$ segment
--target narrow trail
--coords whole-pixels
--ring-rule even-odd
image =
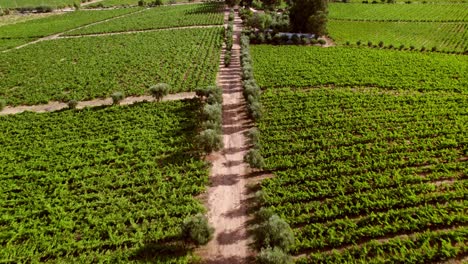
[[[252,124],[247,111],[242,91],[240,56],[240,37],[242,25],[239,17],[236,13],[234,24],[234,37],[231,63],[229,67],[224,67],[224,55],[221,56],[220,65],[217,81],[218,85],[223,88],[223,135],[224,147],[221,151],[211,154],[207,159],[212,163],[211,176],[211,185],[208,190],[208,205],[209,211],[208,215],[209,221],[215,228],[214,238],[206,247],[201,249],[199,253],[204,257],[205,263],[214,264],[241,264],[248,263],[253,254],[249,247],[250,241],[247,230],[247,223],[249,219],[247,212],[249,194],[246,186],[248,175],[248,168],[243,159],[249,147],[245,134]],[[225,22],[230,10],[226,9],[225,14]]]
[[[46,104],[41,105],[23,106],[15,106],[17,107],[8,106],[3,109],[3,111],[0,111],[0,115],[9,115],[18,114],[27,111],[39,113],[48,112],[58,111],[69,107],[67,104],[62,102],[53,101]],[[103,99],[97,99],[86,101],[80,101],[76,108],[78,109],[82,109],[86,107],[95,107],[108,105],[112,105],[112,98],[107,98]],[[129,96],[120,102],[120,105],[129,105],[140,102],[147,101],[152,102],[156,100],[151,96]],[[170,94],[164,97],[161,101],[173,101],[177,100],[190,99],[196,96],[194,92],[184,92],[182,93]]]
[[[82,7],[97,3],[104,1],[102,0],[91,0],[91,1],[83,3],[82,2],[80,6]]]

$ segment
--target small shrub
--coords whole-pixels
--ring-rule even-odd
[[[138,6],[140,6],[141,7],[146,5],[145,1],[143,0],[139,0],[138,2]]]
[[[258,101],[254,101],[256,102],[251,103],[248,107],[250,111],[251,117],[256,121],[260,119],[262,115],[263,109],[261,105]]]
[[[423,45],[420,50],[422,52],[424,52],[426,49]]]
[[[78,101],[76,100],[72,100],[74,99],[70,100],[69,100],[67,104],[69,109],[76,109],[77,105],[78,105]]]
[[[414,50],[415,48],[415,46],[414,45],[410,45],[410,50]]]
[[[384,47],[384,42],[382,41],[381,40],[378,44],[378,45],[380,48]]]
[[[368,41],[367,45],[369,46],[367,47],[372,47],[373,45],[372,41]]]
[[[168,94],[171,89],[171,86],[168,84],[164,83],[161,83],[154,85],[149,88],[150,93],[158,102],[161,101],[162,98]]]
[[[6,104],[6,102],[5,101],[0,99],[0,111],[1,111],[5,108]]]
[[[262,249],[261,251],[256,258],[256,263],[263,264],[292,264],[292,258],[286,253],[280,249],[278,248],[265,248],[267,249]]]
[[[229,67],[229,66],[231,62],[231,54],[230,52],[226,52],[224,58],[224,63],[225,67]]]
[[[111,95],[113,102],[114,105],[118,105],[125,97],[124,93],[120,92],[115,92]]]
[[[311,39],[310,43],[312,44],[310,45],[314,45],[318,44],[318,40],[314,38],[312,39]]]
[[[360,46],[362,42],[360,41],[362,40],[359,40],[355,43],[359,46]]]
[[[252,149],[245,155],[244,160],[245,162],[249,164],[251,168],[259,169],[263,169],[265,167],[265,163],[263,158],[260,153],[259,150],[255,149]]]
[[[234,13],[230,12],[232,13],[229,14],[228,21],[234,21],[235,15],[234,17]]]
[[[346,41],[345,45],[350,46],[350,41]]]
[[[438,51],[437,50],[437,47],[433,46],[435,47],[432,47],[431,51],[434,52]]]
[[[270,209],[265,207],[261,207],[259,211],[256,213],[256,217],[258,221],[258,222],[262,223],[268,221],[274,214],[274,212]]]
[[[319,39],[318,42],[321,46],[324,46],[326,44],[326,40],[322,39]]]
[[[254,146],[258,144],[260,140],[260,132],[257,128],[253,128],[249,130],[248,135],[248,136],[251,140],[251,142]]]
[[[216,129],[206,129],[201,132],[197,137],[196,141],[199,149],[200,149],[207,153],[211,153],[212,151],[216,151],[221,149],[223,146],[222,136],[220,135]]]
[[[215,122],[221,124],[222,120],[222,107],[220,104],[214,103],[216,104],[206,104],[203,108],[203,115],[205,118],[205,120],[210,120]]]
[[[205,245],[213,238],[214,228],[209,225],[208,220],[205,216],[201,214],[196,215],[188,218],[183,221],[182,228],[182,234],[184,238],[187,242],[192,243],[196,245]]]
[[[269,219],[258,226],[255,230],[254,234],[255,240],[260,247],[268,248],[268,247],[272,248],[277,247],[281,249],[286,252],[289,250],[294,243],[294,235],[289,225],[282,219],[276,215],[272,215]]]
[[[291,38],[292,43],[295,45],[299,44],[300,42],[300,38],[297,34],[293,34]]]
[[[367,4],[370,3],[366,0],[362,1],[363,4]]]
[[[388,47],[389,49],[393,49],[394,47],[393,43],[392,45],[391,43]]]
[[[403,50],[405,47],[406,46],[402,44],[399,46],[399,50]]]

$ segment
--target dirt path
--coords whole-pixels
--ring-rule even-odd
[[[234,44],[232,50],[232,58],[230,67],[224,67],[224,57],[222,56],[220,62],[220,71],[216,82],[223,88],[223,134],[224,148],[219,152],[211,154],[208,158],[212,164],[211,175],[211,185],[208,191],[209,222],[215,227],[214,239],[204,248],[199,252],[204,258],[206,263],[235,264],[248,263],[252,253],[249,248],[250,242],[247,231],[247,223],[248,219],[247,210],[248,191],[246,187],[248,168],[242,160],[248,148],[245,133],[252,125],[247,113],[246,104],[242,94],[240,56],[240,44],[241,21],[236,13],[234,28]],[[230,10],[226,10],[226,17]]]
[[[93,1],[85,2],[86,3],[81,3],[81,7],[87,6],[95,3],[101,2],[104,0],[91,0]]]
[[[25,106],[20,106],[12,107],[8,106],[3,109],[3,111],[0,111],[0,115],[8,115],[21,113],[27,111],[35,112],[39,113],[56,111],[68,108],[68,104],[61,102],[53,101],[46,104],[41,105]],[[77,109],[81,109],[87,107],[94,107],[108,105],[112,105],[112,98],[106,98],[104,99],[98,99],[86,101],[80,101],[77,106]],[[155,101],[152,96],[130,96],[121,101],[119,105],[128,105],[140,102],[146,101],[151,102]],[[183,93],[171,94],[164,97],[161,101],[172,101],[186,99],[190,99],[196,96],[194,92],[185,92]]]

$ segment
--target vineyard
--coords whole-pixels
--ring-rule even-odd
[[[386,47],[393,45],[395,49],[409,50],[412,47],[419,50],[423,47],[430,49],[435,46],[439,51],[452,52],[450,51],[463,52],[468,50],[468,23],[451,23],[411,22],[402,22],[398,23],[390,22],[374,22],[352,21],[339,21],[335,20],[328,23],[330,34],[337,44],[346,45],[348,41],[350,45],[356,45],[357,41],[361,41],[363,46],[368,46],[369,41],[374,47],[382,40]]]
[[[468,36],[468,13],[465,4],[448,4],[417,4],[413,5],[393,4],[330,4],[330,16],[329,31],[330,35],[339,45],[355,45],[359,43],[372,47],[381,42],[387,47],[403,50],[412,49],[423,50],[428,49],[446,52],[466,52],[468,48],[467,40]]]
[[[129,16],[124,17],[81,29],[72,31],[67,35],[78,35],[98,33],[113,32],[136,30],[142,30],[178,27],[200,25],[223,25],[223,14],[221,11],[222,5],[218,3],[210,3],[208,4],[182,5],[180,6],[165,6],[148,9],[143,12]]]
[[[434,53],[405,52],[389,50],[368,49],[339,47],[328,48],[291,46],[276,46],[256,45],[251,47],[254,64],[254,75],[257,82],[262,88],[285,87],[306,87],[322,85],[367,86],[375,86],[391,89],[442,90],[465,91],[468,86],[468,64],[465,56],[458,56]]]
[[[320,88],[308,90],[269,89],[262,96],[262,103],[265,109],[264,117],[258,124],[261,134],[261,151],[266,163],[266,169],[273,172],[276,177],[262,182],[262,205],[270,208],[290,224],[296,236],[296,244],[292,250],[294,254],[307,254],[298,263],[339,263],[348,262],[381,263],[388,261],[399,263],[425,263],[456,258],[467,254],[467,200],[468,150],[467,113],[468,95],[449,91],[427,92],[381,90],[377,88]]]
[[[197,87],[210,85],[214,84],[218,67],[223,30],[221,27],[201,29],[189,29],[109,36],[62,39],[41,42],[21,49],[0,54],[0,77],[0,97],[6,100],[10,105],[46,103],[51,100],[66,101],[72,99],[79,100],[110,96],[112,92],[121,91],[128,95],[138,95],[145,94],[149,86],[162,82],[172,85],[174,92],[192,90]]]
[[[0,0],[0,8],[12,8],[27,7],[48,6],[55,8],[59,8],[69,6],[73,6],[74,3],[80,1],[68,0]]]
[[[29,113],[0,118],[0,140],[2,147],[0,154],[0,188],[3,195],[0,201],[1,222],[0,231],[0,260],[7,263],[30,263],[43,262],[66,263],[140,263],[150,258],[159,263],[186,263],[189,252],[184,251],[180,241],[180,224],[185,217],[204,210],[203,206],[194,197],[205,189],[207,182],[207,166],[197,155],[191,142],[196,132],[196,124],[199,104],[196,100],[155,104],[145,103],[131,106],[88,109],[77,111],[71,110],[46,114]]]
[[[18,43],[23,44],[39,38],[63,32],[75,28],[117,16],[135,12],[140,9],[132,8],[134,9],[119,9],[96,11],[77,11],[64,14],[51,16],[39,19],[30,20],[25,22],[12,24],[3,26],[0,27],[0,51],[6,49],[14,47],[18,45]]]
[[[108,7],[132,6],[137,6],[139,0],[104,0],[97,3],[87,5],[86,8],[90,8],[103,7],[107,8]],[[161,1],[165,4],[180,3],[187,2],[191,2],[188,0],[163,0]],[[147,3],[151,3],[152,1],[147,0],[149,1],[144,1]]]
[[[392,4],[383,5],[347,4],[330,4],[330,14],[329,18],[335,20],[349,20],[372,21],[411,21],[415,22],[419,21],[430,22],[468,22],[468,13],[464,4],[432,4],[400,5]]]

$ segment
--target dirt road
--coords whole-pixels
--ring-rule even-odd
[[[233,264],[248,263],[251,252],[248,247],[250,242],[247,232],[247,190],[246,186],[247,166],[242,160],[248,149],[245,133],[252,125],[247,113],[246,104],[242,92],[240,57],[240,44],[241,21],[236,13],[234,28],[234,44],[232,50],[232,58],[230,67],[224,67],[223,56],[220,62],[220,71],[218,75],[218,84],[223,90],[223,130],[224,150],[212,154],[209,158],[213,165],[211,172],[211,186],[208,191],[209,220],[215,228],[214,238],[201,253],[207,263]]]

